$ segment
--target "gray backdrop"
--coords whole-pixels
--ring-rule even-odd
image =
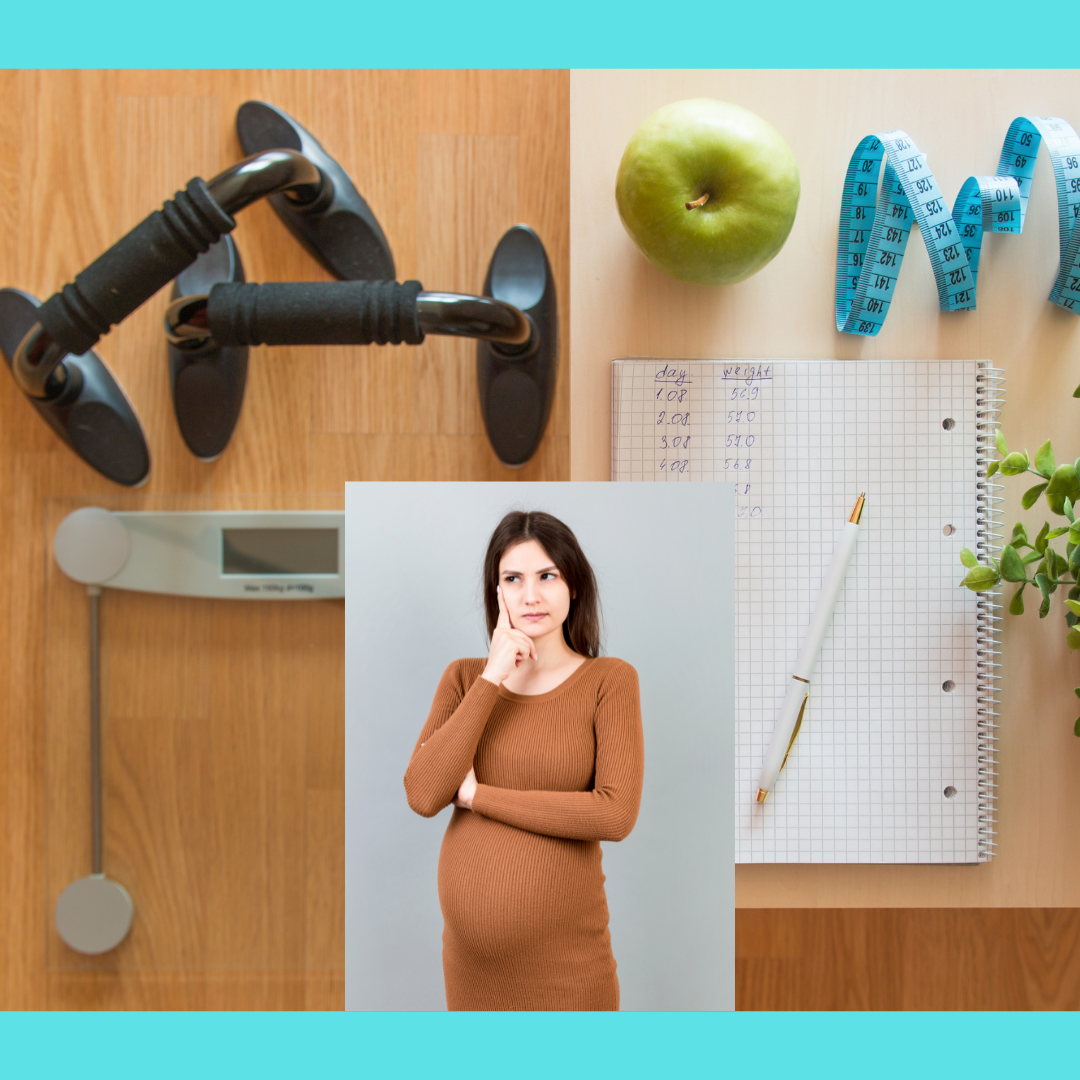
[[[484,551],[496,523],[510,509],[545,509],[570,525],[598,576],[604,617],[604,652],[633,664],[639,673],[645,744],[645,780],[639,818],[627,840],[603,845],[610,927],[624,1010],[733,1009],[734,1005],[733,639],[734,491],[727,483],[348,483],[346,493],[346,1003],[348,1009],[445,1010],[437,872],[440,845],[451,808],[428,820],[410,811],[402,779],[442,671],[454,659],[488,655],[479,581]]]

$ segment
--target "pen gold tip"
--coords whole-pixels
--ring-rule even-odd
[[[756,802],[760,803],[764,803],[768,798],[769,792],[759,788],[756,795]]]
[[[849,518],[849,523],[859,524],[861,516],[865,503],[865,492],[861,493]]]

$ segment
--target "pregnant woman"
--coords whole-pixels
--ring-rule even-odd
[[[404,777],[409,806],[430,818],[452,802],[454,807],[441,847],[437,884],[444,921],[443,960],[447,1005],[450,1010],[618,1010],[619,987],[610,940],[600,842],[624,840],[636,822],[643,781],[643,745],[637,673],[624,661],[599,655],[599,604],[595,576],[570,528],[544,512],[511,512],[500,523],[491,538],[484,563],[483,588],[490,647],[487,658],[457,660],[445,670]]]

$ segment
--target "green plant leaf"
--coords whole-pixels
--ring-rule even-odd
[[[963,548],[960,554],[960,559],[963,565],[971,569],[979,564],[976,557],[968,548]]]
[[[1000,463],[999,461],[995,459],[989,463],[987,470],[986,477],[988,479],[993,476],[998,472]]]
[[[1069,533],[1068,543],[1076,545],[1076,544],[1080,544],[1080,523],[1075,523],[1074,525],[1070,526]]]
[[[1060,553],[1055,550],[1048,549],[1048,554],[1052,554],[1053,558],[1052,572],[1052,576],[1057,582],[1069,574],[1069,566],[1067,560]],[[1057,588],[1056,583],[1052,588]]]
[[[1022,522],[1018,522],[1014,526],[1011,539],[1012,546],[1019,548],[1024,546],[1031,547],[1030,542],[1028,539],[1025,527]]]
[[[1038,551],[1033,549],[1032,551],[1026,554],[1023,558],[1024,565],[1029,565],[1030,563],[1038,561],[1042,559],[1042,554]]]
[[[1069,647],[1075,650],[1080,648],[1080,630],[1073,628],[1068,632],[1066,640]]]
[[[1049,590],[1052,594],[1057,588],[1057,580],[1059,577],[1059,570],[1063,572],[1068,569],[1062,556],[1052,549],[1048,547],[1045,554],[1045,571],[1049,584]]]
[[[1078,717],[1074,724],[1074,735],[1080,738],[1080,717]],[[1078,392],[1080,392],[1080,387],[1078,387]],[[1074,396],[1078,396],[1075,393]]]
[[[1047,486],[1047,483],[1041,483],[1025,491],[1022,497],[1022,508],[1029,509],[1033,506]]]
[[[1022,615],[1024,611],[1023,593],[1027,583],[1021,585],[1015,592],[1010,602],[1008,610],[1012,615]]]
[[[1045,521],[1037,536],[1034,545],[1035,549],[1041,553],[1045,552],[1049,530],[1049,523]]]
[[[997,449],[1002,456],[1003,457],[1007,456],[1008,452],[1004,436],[1002,431],[998,429],[995,435],[995,444]]]
[[[1064,514],[1064,501],[1066,497],[1075,502],[1080,495],[1080,478],[1074,465],[1062,465],[1055,470],[1046,488],[1046,495],[1048,503],[1053,512],[1059,514]]]
[[[1073,614],[1080,616],[1080,601],[1069,599],[1064,600],[1065,604]]]
[[[1000,563],[1001,576],[1007,581],[1014,582],[1023,582],[1027,580],[1025,568],[1020,556],[1011,545],[1006,545],[1002,552]]]
[[[1055,539],[1069,532],[1070,532],[1070,526],[1062,526],[1051,530],[1048,534],[1048,539]]]
[[[985,591],[995,588],[1000,582],[1000,574],[993,567],[977,566],[969,571],[962,584],[971,590],[978,592]]]
[[[1056,461],[1053,450],[1051,441],[1047,440],[1036,452],[1035,457],[1035,467],[1040,473],[1050,479],[1056,468]]]
[[[1050,601],[1050,589],[1049,580],[1044,573],[1037,573],[1035,577],[1035,583],[1039,588],[1043,598],[1040,606],[1039,613],[1040,619],[1045,618],[1049,611]]]
[[[1046,566],[1045,572],[1047,576],[1051,581],[1057,577],[1057,554],[1053,548],[1048,545],[1044,553],[1044,558]]]
[[[1074,692],[1079,699],[1080,697],[1080,687],[1076,687],[1078,688],[1074,688]]]
[[[1068,556],[1068,567],[1074,578],[1080,580],[1080,545],[1074,545]]]
[[[1010,476],[1019,475],[1027,471],[1029,466],[1029,460],[1026,453],[1016,452],[1012,452],[1003,458],[1000,463],[1000,472],[1005,476]]]
[[[1074,503],[1072,499],[1068,497],[1065,498],[1063,511],[1065,515],[1071,523],[1075,521]]]

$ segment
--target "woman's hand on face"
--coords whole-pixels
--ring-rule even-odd
[[[528,635],[512,627],[502,593],[501,587],[497,587],[497,597],[499,609],[499,617],[492,636],[487,665],[481,677],[498,686],[522,663],[537,656],[534,643]]]
[[[478,786],[474,769],[471,767],[468,773],[459,788],[456,796],[453,801],[453,805],[464,809],[471,810],[474,796]]]

